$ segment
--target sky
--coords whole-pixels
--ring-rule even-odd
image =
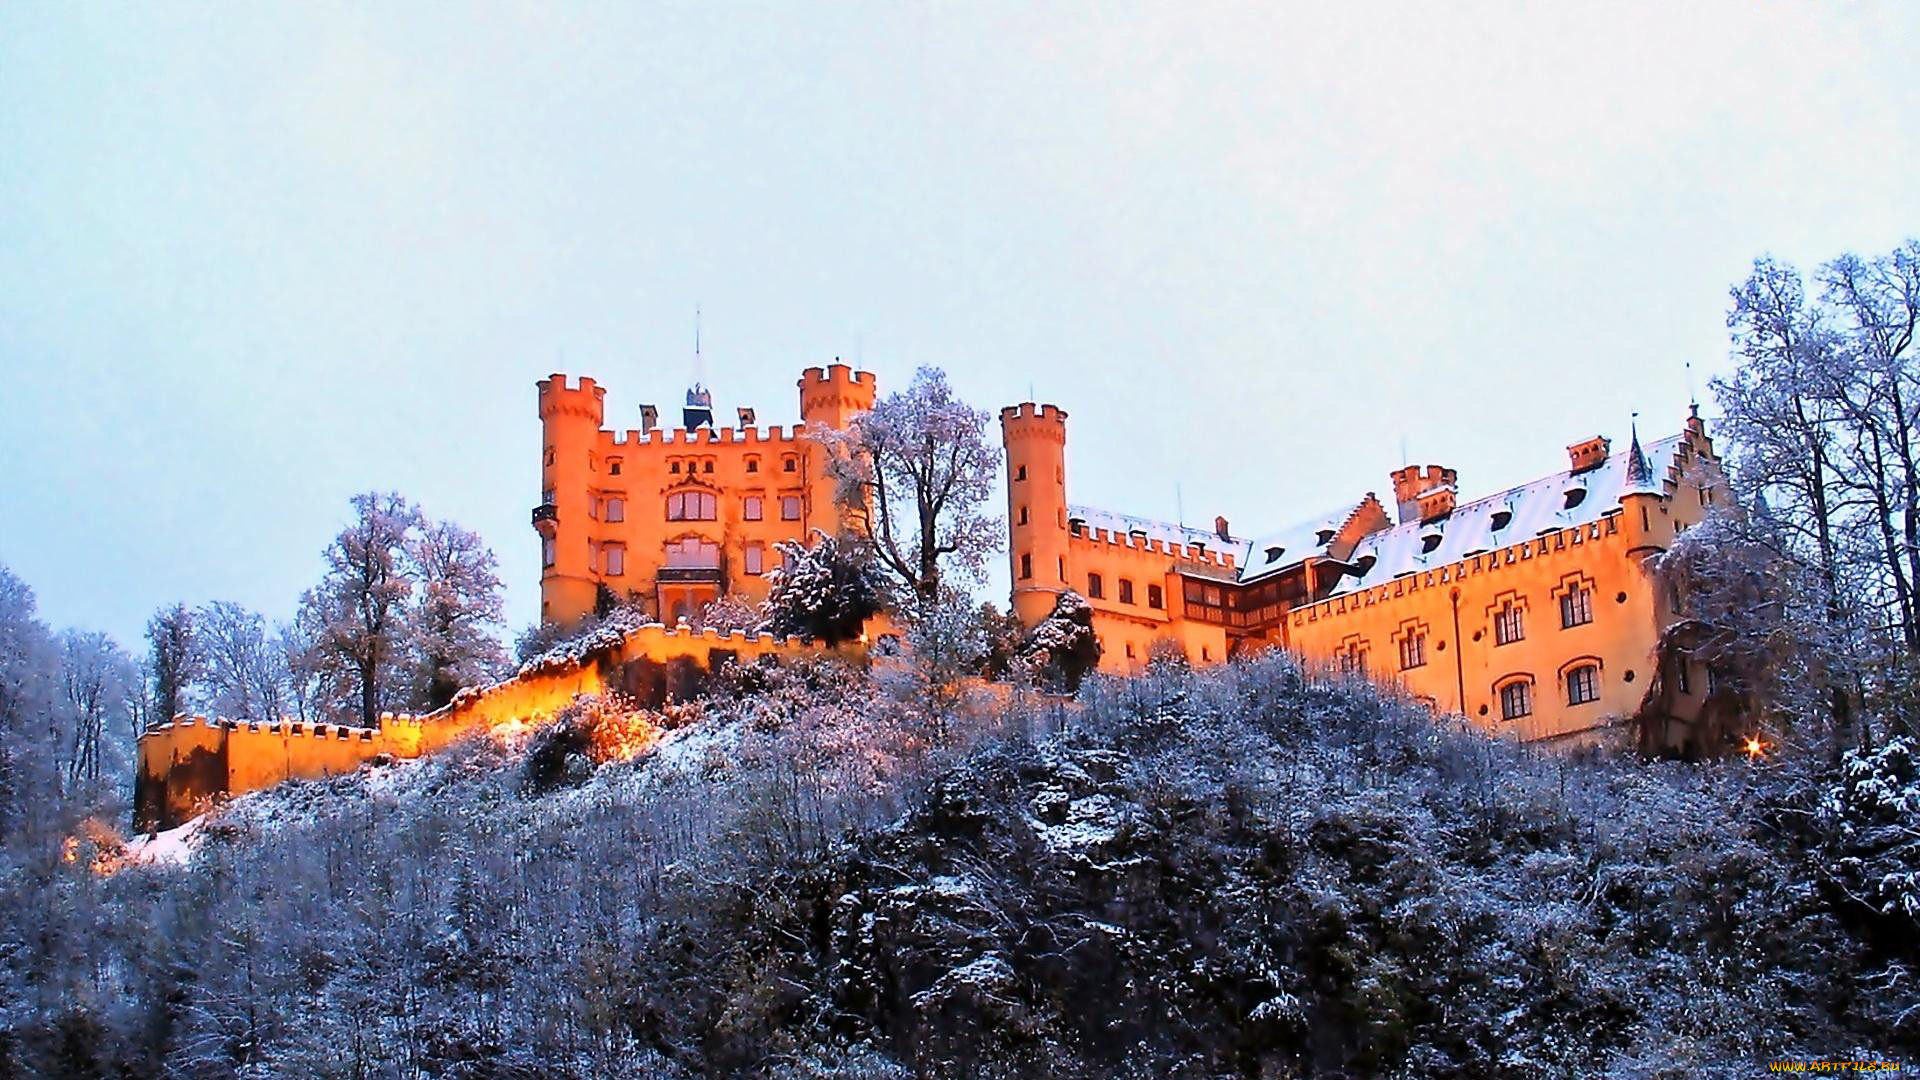
[[[636,427],[639,402],[672,402],[690,378],[694,309],[703,310],[703,359],[719,412],[750,404],[764,424],[797,420],[797,372],[840,357],[877,372],[884,393],[932,364],[984,410],[1036,396],[1069,411],[1068,496],[1075,502],[1259,533],[1379,490],[1403,459],[1458,468],[1465,499],[1565,467],[1565,445],[1592,434],[1677,430],[1693,386],[1728,368],[1726,292],[1766,252],[1808,268],[1843,251],[1882,252],[1919,233],[1920,5],[1899,3],[997,4],[109,4],[15,0],[0,6],[0,562],[33,586],[49,623],[103,629],[136,648],[147,616],[161,604],[233,600],[285,619],[359,491],[390,488],[481,533],[500,557],[514,629],[538,608],[536,379],[560,369],[607,385],[609,426]]]

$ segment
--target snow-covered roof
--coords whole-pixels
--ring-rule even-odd
[[[1480,551],[1490,551],[1547,532],[1592,523],[1619,507],[1621,494],[1628,489],[1632,449],[1610,455],[1600,466],[1578,474],[1565,470],[1499,493],[1457,506],[1450,515],[1427,525],[1413,520],[1370,534],[1361,540],[1347,562],[1360,567],[1369,556],[1374,560],[1363,576],[1344,575],[1329,595],[1339,595],[1388,582],[1399,575],[1441,566]],[[1666,476],[1683,436],[1676,435],[1645,445],[1644,454],[1653,478]],[[1566,506],[1570,489],[1583,488],[1584,494],[1573,507]],[[1425,551],[1428,536],[1438,537],[1432,551]],[[1502,513],[1508,516],[1504,522],[1495,521]]]
[[[1082,520],[1088,531],[1103,529],[1116,534],[1124,534],[1136,531],[1142,532],[1150,539],[1183,546],[1193,544],[1205,545],[1210,551],[1228,552],[1245,543],[1244,538],[1234,538],[1224,541],[1211,529],[1184,526],[1080,505],[1068,504],[1068,518]]]
[[[1298,563],[1309,557],[1325,557],[1336,533],[1354,512],[1359,502],[1316,515],[1283,530],[1253,538],[1242,547],[1238,560],[1242,581],[1258,578]]]

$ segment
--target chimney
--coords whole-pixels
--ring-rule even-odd
[[[1408,465],[1390,474],[1396,499],[1397,521],[1402,524],[1416,520],[1432,520],[1450,513],[1453,508],[1457,482],[1457,471],[1436,465],[1418,466]]]
[[[1223,516],[1216,516],[1214,524],[1216,535],[1223,541],[1230,541],[1231,539],[1228,520]]]
[[[1603,436],[1596,436],[1568,446],[1568,450],[1571,472],[1577,474],[1596,468],[1607,460],[1610,450],[1610,440]]]

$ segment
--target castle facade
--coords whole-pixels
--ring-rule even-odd
[[[1524,740],[1586,742],[1626,730],[1648,752],[1716,753],[1734,703],[1716,699],[1713,675],[1662,638],[1675,619],[1672,598],[1656,585],[1647,561],[1729,495],[1720,463],[1696,410],[1679,433],[1642,446],[1636,432],[1624,451],[1595,436],[1567,447],[1566,468],[1514,488],[1462,502],[1454,469],[1410,465],[1392,473],[1392,513],[1373,493],[1269,535],[1235,536],[1221,517],[1209,531],[1071,504],[1066,496],[1066,412],[1053,405],[1023,404],[1003,408],[1000,418],[1008,466],[1009,555],[1014,609],[1028,626],[1046,616],[1062,592],[1072,589],[1091,603],[1105,672],[1138,670],[1154,648],[1176,648],[1195,664],[1217,663],[1257,648],[1284,647],[1335,673],[1395,684],[1436,709]]]
[[[805,436],[822,429],[843,430],[853,416],[872,409],[877,391],[874,376],[838,364],[805,370],[798,382],[801,422],[788,429],[755,427],[753,410],[739,409],[740,427],[716,426],[709,391],[697,384],[689,390],[681,426],[664,431],[653,426],[657,411],[643,406],[642,428],[616,432],[605,427],[604,388],[584,376],[572,385],[559,373],[537,383],[543,438],[541,497],[530,516],[541,538],[541,613],[543,620],[568,623],[592,611],[603,588],[619,598],[636,600],[651,614],[670,625],[723,596],[738,594],[756,603],[766,598],[780,540],[804,540],[816,528],[832,534],[844,526],[822,445]]]

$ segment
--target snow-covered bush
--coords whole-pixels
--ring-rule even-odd
[[[1092,627],[1092,607],[1078,592],[1066,590],[1059,595],[1050,614],[1034,626],[1021,647],[1020,662],[1036,683],[1051,689],[1076,690],[1085,674],[1097,665],[1100,655],[1100,645]]]
[[[885,582],[873,560],[860,542],[851,537],[834,537],[815,529],[811,548],[798,541],[780,541],[775,544],[783,563],[769,574],[771,585],[766,606],[766,630],[777,635],[810,637],[832,644],[857,638],[865,621],[886,606]]]
[[[1874,750],[1850,750],[1844,755],[1839,776],[1822,798],[1819,810],[1822,822],[1833,832],[1835,858],[1830,870],[1851,894],[1885,915],[1895,915],[1920,925],[1920,766],[1912,739],[1894,738]]]

